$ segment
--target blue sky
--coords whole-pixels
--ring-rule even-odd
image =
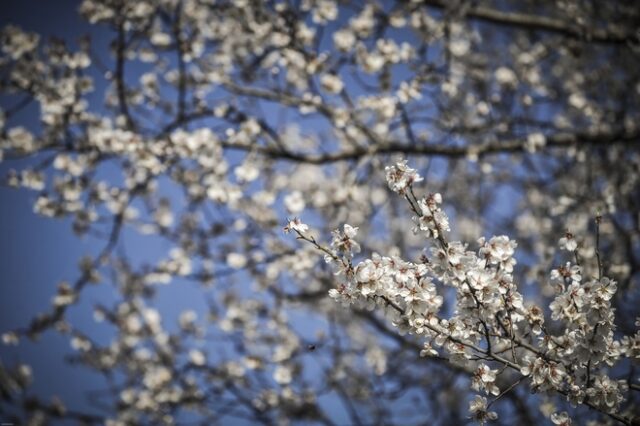
[[[95,241],[77,239],[70,230],[70,222],[66,220],[52,220],[35,215],[32,207],[37,195],[33,192],[12,189],[2,185],[0,191],[0,328],[3,331],[28,324],[34,313],[43,312],[50,308],[52,296],[58,283],[64,280],[72,280],[78,275],[77,262],[82,256],[96,251],[97,246]],[[64,361],[64,355],[69,353],[69,342],[55,333],[47,333],[37,342],[24,341],[18,348],[0,346],[0,358],[3,364],[11,366],[20,361],[30,364],[34,370],[35,380],[32,389],[42,396],[60,395],[64,400],[81,401],[81,396],[87,384],[96,379],[93,373],[68,366]],[[23,2],[7,1],[0,2],[0,21],[3,27],[8,23],[18,24],[25,29],[38,32],[46,36],[55,35],[73,40],[88,28],[76,13],[71,13],[77,2],[73,0],[32,0]],[[24,125],[33,126],[37,117],[37,108],[32,107],[25,109],[16,119]],[[17,165],[4,161],[0,166],[0,175],[5,176],[7,171]],[[6,98],[1,101],[3,108],[11,104]],[[73,316],[88,314],[84,312],[73,312]]]

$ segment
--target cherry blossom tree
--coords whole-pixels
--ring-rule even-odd
[[[25,362],[0,364],[0,420],[38,424],[64,419],[85,424],[466,424],[635,424],[639,423],[640,291],[640,9],[631,1],[423,1],[82,0],[77,10],[108,43],[86,37],[74,41],[49,39],[10,24],[1,31],[0,82],[2,97],[0,152],[5,185],[34,192],[34,213],[56,219],[79,237],[99,243],[97,252],[79,260],[78,274],[61,283],[47,283],[52,305],[19,329],[3,330],[2,342],[20,355],[24,343],[50,333],[65,337],[70,343],[69,361],[103,376],[100,401],[88,404],[40,396],[31,385],[33,371]],[[191,307],[173,315],[157,301],[170,289],[198,294]],[[108,336],[71,315],[88,305]],[[97,303],[86,301],[91,288],[108,288],[112,296]]]

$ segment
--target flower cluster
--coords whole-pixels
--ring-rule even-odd
[[[424,231],[428,237],[438,238],[446,232],[450,231],[449,224],[449,220],[446,214],[441,208],[442,198],[440,194],[436,193],[437,194],[431,194],[424,198],[417,200],[417,211],[419,215],[414,217],[413,219],[416,224],[415,233],[419,230]]]
[[[342,278],[341,284],[329,291],[330,297],[346,305],[355,304],[384,307],[386,313],[398,328],[425,338],[422,356],[440,356],[439,346],[449,353],[449,358],[468,365],[474,365],[473,359],[483,359],[503,368],[493,368],[484,362],[476,364],[471,373],[471,388],[495,396],[501,394],[497,379],[510,371],[521,380],[527,379],[533,391],[558,392],[565,395],[572,404],[588,403],[615,417],[628,387],[625,380],[614,381],[601,371],[601,362],[612,366],[624,351],[637,357],[637,337],[626,337],[620,342],[613,340],[613,313],[610,302],[617,289],[615,281],[604,277],[583,282],[581,268],[569,263],[552,271],[549,279],[558,293],[550,305],[551,319],[564,322],[564,332],[553,335],[544,328],[544,312],[534,304],[527,308],[513,278],[516,242],[503,235],[479,239],[477,252],[468,250],[466,245],[456,241],[447,241],[443,232],[449,230],[448,219],[439,207],[442,202],[441,194],[433,194],[421,199],[415,197],[412,185],[422,178],[403,161],[385,169],[390,189],[404,196],[417,216],[413,219],[433,244],[418,264],[395,256],[384,256],[374,253],[371,257],[353,265],[350,258],[361,248],[354,240],[357,229],[345,224],[343,231],[335,231],[331,245],[332,256],[345,255],[349,260],[334,264]],[[488,411],[487,399],[477,395],[470,405],[470,416],[481,423],[497,418],[497,413]],[[454,287],[456,294],[456,303],[452,318],[445,319],[440,316],[440,309],[443,304],[442,286]],[[570,419],[564,414],[554,414],[555,424],[570,424]],[[565,249],[576,250],[572,238],[560,243]]]
[[[497,413],[492,411],[488,411],[487,398],[476,395],[469,405],[469,411],[472,419],[473,419],[482,425],[489,421],[496,420],[498,417]]]
[[[524,376],[528,376],[531,378],[532,384],[536,389],[546,390],[547,389],[561,389],[566,373],[563,365],[550,361],[548,361],[540,357],[527,356],[522,362],[521,372]]]
[[[493,370],[485,364],[480,364],[474,373],[471,379],[471,385],[473,389],[477,391],[482,390],[489,394],[498,395],[500,391],[498,387],[495,383],[498,370]]]
[[[392,166],[388,166],[385,168],[386,176],[389,187],[391,190],[400,194],[404,194],[409,187],[414,183],[422,181],[423,179],[416,170],[407,166],[407,161],[403,160]]]
[[[353,227],[349,224],[345,224],[342,231],[336,230],[333,232],[333,236],[331,246],[337,253],[351,257],[355,253],[359,253],[361,249],[359,244],[354,239],[358,231],[358,227]]]

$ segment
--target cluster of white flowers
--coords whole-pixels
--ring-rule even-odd
[[[563,381],[566,375],[563,365],[550,361],[544,359],[539,357],[527,356],[523,361],[523,366],[520,370],[522,374],[531,378],[532,385],[537,389],[545,390],[550,389],[561,389]]]
[[[331,246],[335,251],[337,253],[350,257],[355,253],[359,253],[361,249],[359,244],[353,239],[357,234],[359,227],[353,227],[349,224],[345,224],[342,231],[336,230],[333,233],[333,237],[331,242]]]
[[[559,239],[558,243],[561,249],[563,249],[572,252],[576,250],[578,246],[577,242],[573,234],[569,232],[566,232],[564,236]]]
[[[397,327],[425,338],[425,346],[421,354],[431,356],[440,354],[431,343],[449,352],[450,358],[466,364],[474,364],[473,359],[486,359],[503,368],[495,370],[485,363],[476,364],[471,377],[471,388],[495,396],[501,393],[496,381],[508,368],[522,379],[529,379],[532,390],[561,392],[574,404],[586,402],[614,416],[628,388],[625,380],[613,380],[603,373],[596,375],[601,363],[613,365],[624,351],[636,354],[637,338],[625,337],[621,343],[613,339],[613,313],[610,302],[616,290],[616,283],[606,277],[583,283],[580,267],[569,263],[552,271],[551,280],[558,293],[550,306],[552,319],[565,323],[564,333],[554,335],[545,331],[543,312],[536,306],[526,307],[513,279],[516,243],[505,236],[478,239],[478,252],[468,251],[463,243],[446,241],[443,232],[449,230],[448,219],[439,206],[442,202],[441,194],[433,194],[419,200],[415,196],[411,185],[423,179],[403,161],[385,169],[389,187],[406,198],[414,212],[419,213],[413,220],[432,242],[430,257],[425,255],[420,263],[407,262],[396,256],[387,257],[376,254],[354,265],[350,260],[361,248],[354,240],[357,228],[345,224],[343,231],[335,231],[330,249],[324,249],[329,259],[342,257],[343,261],[334,263],[343,282],[329,292],[330,297],[346,305],[355,304],[383,307]],[[453,316],[447,320],[439,316],[443,300],[438,288],[441,284],[456,288],[456,308]],[[470,405],[470,416],[481,423],[497,418],[497,414],[488,411],[486,399],[477,395]],[[287,228],[307,232],[306,226],[297,221],[291,221]],[[567,233],[560,245],[572,251],[576,249]],[[556,415],[555,419],[564,425],[571,421],[565,415]],[[529,333],[540,338],[528,339]],[[508,359],[502,353],[511,353]]]
[[[498,417],[497,413],[492,411],[488,411],[487,398],[476,395],[469,405],[469,411],[472,419],[476,421],[480,424],[484,424],[488,421],[496,420]]]
[[[430,194],[425,198],[417,200],[417,212],[419,215],[414,217],[413,219],[417,226],[414,230],[415,233],[418,230],[424,231],[428,237],[438,238],[444,235],[444,232],[450,231],[448,215],[441,209],[442,198],[440,194],[436,193],[437,194]],[[419,178],[413,181],[423,180]]]
[[[474,373],[471,379],[471,385],[474,390],[478,391],[482,390],[489,394],[497,395],[501,392],[498,387],[495,383],[496,377],[498,370],[493,370],[485,364],[480,364]]]
[[[0,35],[2,42],[2,52],[9,55],[14,60],[21,58],[24,55],[31,52],[37,48],[40,37],[36,34],[32,33],[26,33],[16,26],[10,25],[5,27]]]
[[[322,87],[328,92],[334,94],[338,94],[343,90],[344,84],[339,76],[332,74],[326,74],[322,76],[321,81]]]
[[[554,425],[565,426],[571,426],[572,422],[567,412],[562,412],[560,413],[553,413],[550,417],[550,418]]]
[[[386,176],[389,187],[391,190],[400,194],[404,194],[409,187],[414,183],[419,182],[423,180],[415,169],[409,167],[406,160],[403,160],[392,166],[388,166],[385,168]]]

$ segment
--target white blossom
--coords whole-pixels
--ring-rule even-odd
[[[343,89],[344,85],[341,79],[337,76],[333,74],[324,74],[321,78],[321,83],[323,88],[327,91],[334,94],[339,94]]]
[[[385,169],[387,181],[390,189],[403,195],[407,188],[411,186],[412,184],[423,180],[414,168],[413,169],[407,166],[407,160],[400,161],[393,166],[387,166]]]
[[[233,252],[235,253],[229,253],[226,258],[226,263],[232,268],[236,269],[240,269],[246,266],[247,262],[247,258],[243,254]]]
[[[481,424],[484,424],[488,421],[492,421],[497,419],[498,417],[497,413],[492,411],[488,411],[487,404],[487,399],[478,395],[476,395],[469,405],[469,411],[473,419]]]
[[[491,370],[486,364],[481,364],[478,368],[474,373],[472,377],[472,388],[477,391],[479,390],[483,390],[488,393],[495,395],[498,395],[500,392],[498,388],[495,383],[496,378],[497,370]]]
[[[287,209],[290,213],[295,214],[299,213],[303,211],[306,205],[305,199],[300,191],[294,191],[286,196],[285,195],[284,202]]]
[[[289,220],[288,224],[284,227],[284,233],[288,233],[293,230],[294,231],[301,233],[305,233],[307,232],[309,228],[307,224],[302,223],[300,219],[296,217],[295,219]]]
[[[572,234],[568,232],[567,231],[563,237],[559,239],[558,244],[559,245],[561,249],[573,252],[577,249],[577,242]]]

